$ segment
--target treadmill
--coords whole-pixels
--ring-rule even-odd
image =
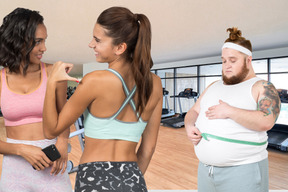
[[[167,118],[161,120],[161,124],[162,122],[164,126],[166,126],[174,128],[180,128],[184,127],[184,120],[186,113],[183,113],[182,111],[182,107],[181,103],[180,98],[194,99],[194,104],[199,96],[200,95],[196,92],[194,92],[192,88],[186,88],[185,90],[181,92],[177,95],[173,96],[169,96],[172,98],[174,97],[178,98],[178,101],[180,112],[179,116],[175,117]]]
[[[163,95],[165,102],[165,108],[162,108],[162,113],[161,118],[165,118],[174,116],[175,114],[174,110],[170,109],[168,99],[169,91],[165,90],[165,88],[163,88]]]
[[[286,152],[288,151],[288,97],[287,90],[278,90],[279,95],[281,100],[281,108],[279,116],[274,126],[267,132],[268,136],[268,147],[276,149],[281,151]]]

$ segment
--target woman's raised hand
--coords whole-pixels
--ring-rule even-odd
[[[65,63],[61,61],[57,61],[59,62],[54,63],[52,70],[49,76],[49,78],[54,80],[55,81],[59,82],[60,81],[68,81],[66,80],[72,81],[79,82],[78,79],[70,76],[68,74],[72,69],[73,68],[73,64],[69,63]]]

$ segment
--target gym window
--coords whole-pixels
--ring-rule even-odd
[[[201,94],[205,89],[208,85],[217,80],[221,79],[222,73],[222,63],[206,63],[208,64],[203,64],[187,66],[175,67],[150,70],[161,78],[163,88],[169,91],[169,95],[168,100],[170,108],[174,109],[176,113],[179,113],[179,107],[175,97],[171,97],[169,96],[177,95],[186,88],[193,88],[193,90]],[[270,58],[258,59],[254,59],[252,63],[254,70],[257,76],[265,80],[272,82],[277,89],[288,89],[288,56],[284,57]],[[193,100],[183,99],[181,102],[183,112],[187,112],[189,108],[191,108],[194,103]],[[163,101],[163,108],[165,105],[165,101]]]

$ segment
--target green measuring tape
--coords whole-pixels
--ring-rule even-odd
[[[208,137],[211,138],[227,142],[229,142],[241,144],[251,145],[258,146],[264,145],[268,142],[267,141],[263,142],[254,142],[239,140],[227,138],[214,135],[206,133],[202,133],[201,135],[205,140],[209,141]]]

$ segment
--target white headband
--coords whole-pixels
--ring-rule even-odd
[[[252,56],[252,52],[248,49],[244,47],[234,43],[229,42],[225,42],[222,48],[222,49],[225,48],[231,48],[235,50],[239,51],[249,56]]]

